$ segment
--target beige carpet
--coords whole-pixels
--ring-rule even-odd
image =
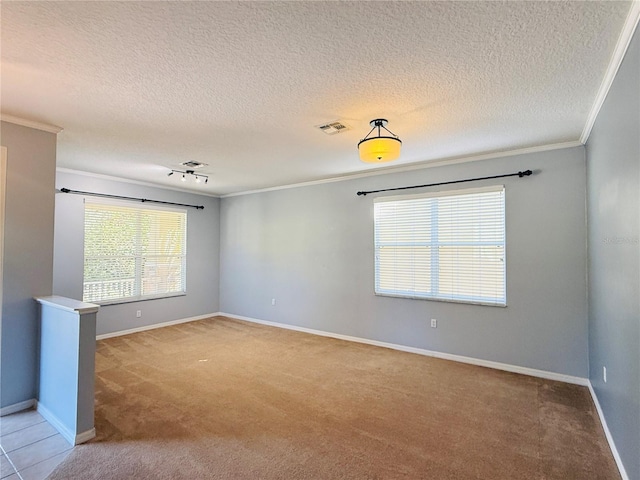
[[[211,319],[100,341],[97,348],[96,411],[97,439],[80,446],[51,474],[50,479],[528,479],[620,479],[587,389],[557,382],[217,317]]]

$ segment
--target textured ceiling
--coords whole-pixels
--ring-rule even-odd
[[[178,2],[5,2],[1,3],[1,113],[64,127],[58,138],[58,166],[175,187],[188,187],[166,173],[188,160],[207,163],[208,185],[193,185],[194,190],[218,195],[358,173],[381,167],[359,162],[355,144],[369,131],[369,121],[380,116],[389,119],[389,128],[404,141],[401,157],[394,166],[579,140],[593,106],[630,7],[630,2],[588,1],[566,2]],[[337,120],[347,123],[352,129],[330,137],[313,126]]]

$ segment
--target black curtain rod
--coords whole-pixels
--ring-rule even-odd
[[[143,203],[147,202],[170,205],[188,207],[199,209],[204,209],[204,206],[200,205],[193,205],[178,203],[162,201],[131,197],[121,196],[106,194],[91,192],[72,190],[65,188],[61,188],[60,191],[64,193],[68,193],[101,197],[108,198],[129,200],[133,200],[143,202]]]
[[[459,180],[444,182],[429,184],[410,186],[392,188],[369,191],[358,191],[357,196],[366,196],[367,194],[391,191],[394,191],[427,187],[437,186],[460,183],[483,180],[502,178],[516,176],[521,177],[529,176],[533,174],[532,170],[528,170],[524,171],[520,171],[516,173],[474,178]]]

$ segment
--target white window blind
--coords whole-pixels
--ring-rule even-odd
[[[505,257],[505,207],[503,186],[486,188],[431,194],[378,198],[374,200],[375,270],[375,294],[405,297],[506,306]]]
[[[97,303],[116,303],[184,294],[186,290],[186,230],[187,212],[183,210],[153,208],[85,200],[84,275],[83,301]]]

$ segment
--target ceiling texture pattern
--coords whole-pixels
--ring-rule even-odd
[[[349,175],[390,166],[360,163],[356,146],[369,130],[369,121],[382,116],[403,142],[401,157],[392,166],[405,166],[489,153],[579,141],[631,7],[631,2],[588,1],[528,2],[366,2],[1,2],[1,113],[63,127],[58,137],[58,167],[219,195]],[[208,185],[184,184],[166,174],[188,160],[207,163],[201,171],[210,177]],[[314,127],[337,119],[351,128],[335,135],[326,135]]]

